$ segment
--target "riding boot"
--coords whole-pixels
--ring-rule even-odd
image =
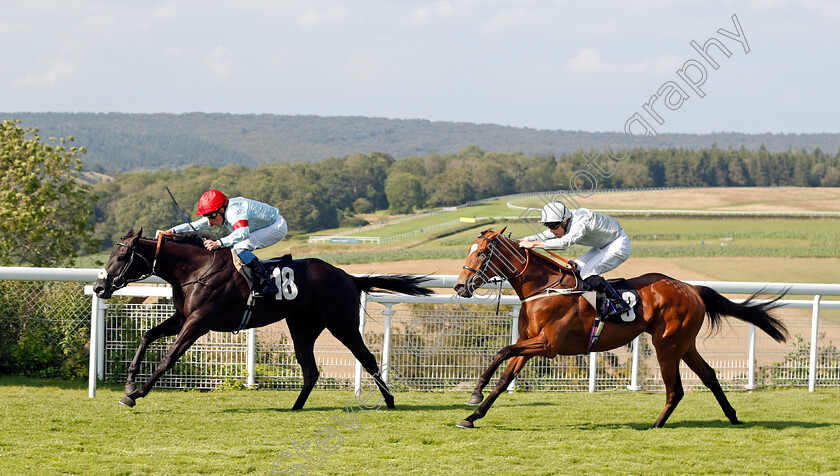
[[[252,292],[255,296],[259,297],[276,294],[280,292],[273,278],[264,267],[262,263],[250,250],[245,249],[243,250],[237,250],[236,253],[244,264],[253,271],[254,283]]]
[[[259,259],[253,259],[247,266],[253,271],[254,277],[254,285],[253,292],[255,296],[260,297],[276,294],[280,291],[279,290],[272,276],[268,272],[262,263]]]
[[[605,321],[612,317],[623,314],[629,311],[630,307],[605,278],[599,275],[594,275],[584,279],[588,286],[596,291],[604,294],[609,303],[603,317]]]

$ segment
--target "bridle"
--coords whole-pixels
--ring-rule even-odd
[[[524,257],[519,254],[519,247],[514,248],[511,240],[498,240],[499,234],[490,239],[483,234],[478,237],[485,240],[489,243],[486,249],[478,255],[483,263],[477,269],[464,265],[463,268],[474,273],[470,280],[477,278],[487,282],[494,278],[513,280],[523,275],[530,262],[531,250],[526,248]],[[578,288],[578,278],[574,271],[573,265],[567,260],[545,249],[545,251],[567,265],[561,267],[561,271],[556,282],[526,296],[521,300],[525,302],[556,294],[562,294],[583,293]],[[571,274],[575,279],[575,284],[568,288],[561,285],[559,289],[555,286],[561,283],[564,273]],[[498,249],[499,243],[506,247],[510,255],[523,266],[519,268],[512,260]],[[512,276],[504,273],[502,267],[510,268]],[[501,265],[493,263],[493,257],[498,257],[501,261]],[[487,274],[488,269],[493,273],[492,277]]]
[[[478,237],[488,242],[487,248],[478,255],[483,263],[476,269],[464,265],[463,268],[474,273],[474,276],[481,278],[486,282],[495,277],[507,279],[515,279],[522,275],[527,267],[529,262],[530,255],[526,252],[524,257],[518,253],[518,249],[514,249],[508,241],[498,241],[499,233],[491,239],[483,234]],[[519,269],[516,263],[498,249],[499,243],[506,247],[510,253],[522,267]],[[501,265],[493,263],[494,257],[498,257]],[[487,274],[488,269],[493,272],[493,277]],[[505,273],[502,267],[509,269],[510,273]]]
[[[160,247],[160,240],[159,238],[157,250],[155,254],[154,262],[151,262],[144,256],[133,246],[120,242],[116,245],[126,248],[130,254],[128,261],[117,276],[112,281],[113,286],[117,289],[124,287],[130,283],[140,281],[149,277],[155,274],[155,267],[157,259],[157,255]],[[125,275],[134,263],[135,257],[139,257],[146,265],[151,270],[147,273],[137,278],[126,278]]]
[[[151,276],[156,274],[156,266],[164,236],[175,236],[176,234],[168,232],[161,232],[158,236],[154,257],[151,262],[133,246],[120,242],[116,245],[126,248],[131,253],[127,263],[121,270],[119,274],[111,281],[115,289],[119,289],[131,283],[143,280]],[[135,257],[139,257],[146,265],[150,269],[147,273],[135,278],[125,278],[126,274],[133,264]],[[211,285],[204,278],[208,277],[216,259],[217,252],[213,252],[213,259],[208,267],[196,280],[181,284],[182,287],[192,284],[202,284],[207,286]]]

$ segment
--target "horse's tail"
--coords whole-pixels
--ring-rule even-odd
[[[425,295],[432,294],[433,290],[419,286],[420,284],[431,279],[425,276],[394,274],[388,274],[386,275],[368,275],[359,277],[350,275],[359,291],[370,291],[375,288],[380,290],[411,295]]]
[[[756,298],[762,291],[755,293],[742,303],[735,303],[724,297],[714,290],[705,286],[695,286],[705,305],[706,312],[710,319],[710,325],[712,329],[719,328],[722,320],[721,316],[727,315],[754,324],[778,342],[785,342],[790,335],[787,329],[781,321],[768,312],[781,306],[778,302],[786,293],[781,294],[772,300],[765,302],[755,302]]]

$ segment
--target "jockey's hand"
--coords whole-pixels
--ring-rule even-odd
[[[172,233],[171,230],[156,230],[155,235],[155,239],[159,239],[161,234],[168,234]]]
[[[519,241],[519,246],[523,248],[529,249],[537,247],[542,248],[543,242],[539,241],[530,241],[523,240]]]
[[[210,251],[221,248],[221,243],[219,240],[215,240],[205,239],[203,243],[206,249]]]

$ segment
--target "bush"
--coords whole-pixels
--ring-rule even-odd
[[[368,200],[366,198],[360,197],[353,203],[353,209],[355,213],[360,214],[365,214],[374,213],[375,209],[372,203]]]
[[[89,340],[89,300],[82,294],[78,283],[41,283],[0,281],[0,375],[18,375],[43,378],[73,379],[87,374],[86,347]]]

